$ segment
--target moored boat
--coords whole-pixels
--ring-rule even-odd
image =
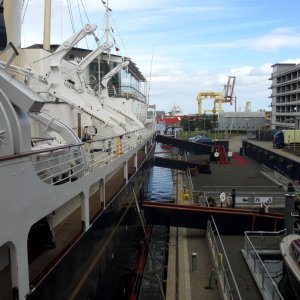
[[[174,105],[170,112],[163,116],[159,116],[157,119],[157,122],[161,124],[179,124],[184,116],[184,114],[181,109],[180,106],[176,105]]]
[[[290,282],[294,291],[294,293],[297,299],[300,299],[300,238],[299,234],[290,234],[285,237],[281,242],[280,247],[281,252],[286,268],[289,279]]]
[[[101,45],[95,33],[97,25],[87,24],[53,51],[53,47],[32,47],[17,50],[20,40],[7,46],[1,55],[0,74],[0,186],[2,193],[0,208],[0,273],[1,299],[19,298],[40,299],[92,299],[109,290],[112,298],[125,292],[126,281],[121,278],[134,262],[130,255],[138,228],[134,209],[135,196],[142,187],[146,169],[153,155],[156,125],[155,120],[155,106],[149,104],[145,78],[131,59],[112,53],[113,43],[107,38]],[[17,31],[21,21],[15,17],[21,17],[21,1],[4,1],[5,20],[15,20]],[[89,36],[94,38],[98,46],[93,52],[75,48],[76,43]],[[110,9],[107,1],[106,8],[107,22]],[[8,41],[14,40],[8,33]],[[105,31],[110,31],[108,22]],[[117,283],[117,289],[110,288]]]

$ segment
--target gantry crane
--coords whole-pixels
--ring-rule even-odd
[[[202,106],[201,108],[203,98],[207,98],[215,100],[214,101],[214,105],[212,110],[205,110],[205,112],[210,111],[214,113],[218,112],[218,115],[222,110],[222,103],[228,103],[232,104],[233,100],[235,103],[235,112],[236,110],[236,97],[234,96],[235,76],[229,76],[227,85],[224,85],[224,89],[223,92],[216,92],[210,91],[202,92],[198,93],[197,97],[198,105],[198,114],[201,115],[202,113]],[[217,110],[216,108],[216,104],[218,103]]]

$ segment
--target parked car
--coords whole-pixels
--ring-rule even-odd
[[[200,136],[196,138],[192,141],[199,143],[202,143],[211,142],[213,141],[209,138],[202,136]]]
[[[201,135],[197,135],[188,139],[190,140],[188,141],[196,141],[194,140],[200,137],[204,137]]]

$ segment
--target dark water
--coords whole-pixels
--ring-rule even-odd
[[[146,189],[146,199],[153,201],[169,202],[174,200],[173,189],[173,179],[172,170],[170,169],[158,167],[153,167],[150,172],[150,174]],[[157,144],[155,152],[156,152],[155,156],[162,156],[162,157],[166,156],[170,157],[172,152],[172,148],[171,150],[166,149],[162,149],[160,144]],[[164,129],[164,124],[158,124],[158,129],[162,133]]]
[[[278,285],[282,278],[283,266],[283,262],[281,257],[272,258],[270,257],[266,257],[262,256],[261,258],[265,266],[272,278],[275,282]]]
[[[172,170],[165,168],[155,166],[151,169],[146,191],[146,198],[149,200],[154,201],[169,202],[173,200],[173,179]],[[167,150],[161,149],[160,144],[157,144],[156,149],[156,156],[162,156],[171,155],[166,153],[161,152],[170,152]]]

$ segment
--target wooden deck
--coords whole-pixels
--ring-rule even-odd
[[[81,208],[79,207],[62,222],[54,228],[55,248],[51,249],[47,249],[39,256],[30,263],[29,268],[29,275],[31,288],[32,287],[36,286],[50,271],[60,259],[63,255],[74,243],[84,231],[81,216]],[[108,176],[105,187],[105,198],[107,203],[113,199],[113,198],[125,184],[123,167]],[[13,294],[14,292],[12,288],[10,265],[0,271],[0,300],[16,299]],[[101,211],[102,207],[101,208],[99,190],[90,197],[90,221],[94,219]],[[128,162],[128,169],[129,177],[135,173],[134,160],[132,157]],[[145,157],[145,152],[141,149],[138,153],[138,166],[142,163]]]

